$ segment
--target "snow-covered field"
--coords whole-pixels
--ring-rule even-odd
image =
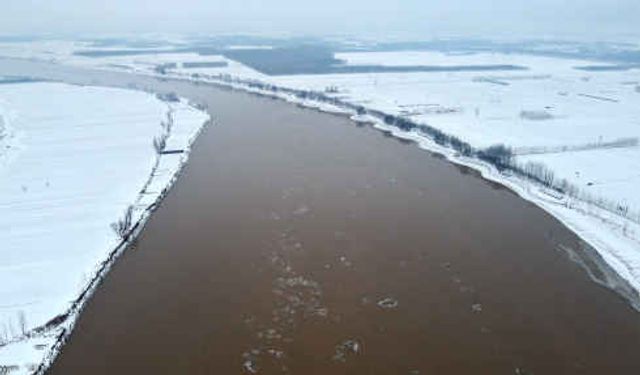
[[[194,74],[211,74],[228,73],[245,77],[259,77],[263,75],[239,63],[220,55],[208,55],[204,56],[193,52],[155,53],[114,56],[91,57],[73,53],[78,51],[95,50],[89,43],[59,40],[39,41],[27,43],[0,43],[0,56],[34,60],[42,60],[50,62],[100,69],[126,71],[144,74],[156,74],[156,68],[163,65],[168,66],[175,63],[176,68],[169,68],[168,71],[187,76]],[[185,67],[184,63],[222,63],[229,64],[225,67]],[[247,46],[233,45],[226,48],[232,50],[252,48],[269,49],[269,46]],[[114,48],[101,48],[102,51],[108,51]],[[129,48],[116,48],[123,51]]]
[[[129,205],[135,205],[134,218],[139,218],[170,181],[184,160],[186,154],[163,155],[159,158],[152,144],[153,138],[162,132],[161,121],[165,121],[170,110],[175,121],[168,143],[170,149],[188,149],[190,141],[209,117],[185,103],[166,103],[147,93],[116,89],[84,87],[55,83],[24,83],[0,85],[0,187],[0,344],[10,343],[0,347],[0,366],[19,366],[16,373],[28,373],[30,365],[39,364],[59,331],[47,332],[24,341],[25,334],[66,312],[97,271],[99,266],[121,241],[109,225],[120,219]],[[151,178],[156,162],[159,166]]]

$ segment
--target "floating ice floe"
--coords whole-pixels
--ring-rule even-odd
[[[361,350],[361,345],[358,340],[353,339],[349,339],[342,342],[336,346],[336,350],[334,356],[331,358],[335,361],[340,362],[346,362],[347,358],[351,355],[358,354]]]
[[[377,303],[378,306],[384,309],[392,309],[396,308],[399,304],[397,300],[388,297],[380,300]]]
[[[255,361],[251,359],[248,359],[243,362],[243,370],[252,374],[254,374],[258,372],[258,369]]]
[[[309,207],[305,205],[302,205],[297,208],[297,209],[293,211],[293,214],[297,216],[301,216],[306,214],[311,211]]]

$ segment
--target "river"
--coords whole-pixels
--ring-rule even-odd
[[[592,250],[554,218],[500,186],[407,143],[341,117],[300,108],[279,101],[205,85],[112,73],[97,73],[54,66],[37,70],[39,75],[76,83],[138,87],[159,91],[172,91],[207,106],[216,124],[207,128],[195,143],[188,165],[133,246],[120,258],[84,310],[69,341],[48,373],[53,374],[446,374],[593,374],[629,372],[640,368],[640,316],[620,295],[597,283],[579,263],[592,264]],[[3,71],[35,73],[29,62],[8,68]],[[594,266],[591,273],[603,272]]]

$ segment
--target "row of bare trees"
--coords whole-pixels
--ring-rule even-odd
[[[624,138],[620,138],[609,141],[605,141],[599,140],[594,142],[590,142],[582,144],[572,145],[543,146],[525,147],[514,148],[513,153],[517,155],[542,154],[584,151],[600,149],[621,148],[637,147],[639,143],[638,137],[626,137]]]
[[[171,108],[167,113],[166,117],[160,124],[161,132],[153,140],[153,146],[158,156],[164,152],[166,148],[168,139],[174,126],[174,113]],[[111,224],[111,228],[118,237],[123,240],[127,239],[134,225],[134,207],[130,205],[126,209],[122,217]],[[158,160],[153,169],[157,168]]]
[[[26,336],[28,332],[27,321],[25,312],[22,309],[15,314],[17,315],[15,321],[10,318],[5,321],[3,321],[0,327],[0,347],[17,338]]]
[[[161,133],[153,139],[153,146],[157,154],[161,154],[166,149],[167,141],[171,133],[174,123],[173,111],[171,109],[167,114],[167,118],[161,122]]]
[[[521,177],[542,185],[559,193],[594,206],[640,224],[640,212],[634,211],[630,208],[628,204],[613,200],[604,198],[595,194],[590,193],[574,184],[563,178],[558,178],[552,170],[542,163],[538,162],[532,162],[520,163],[515,160],[512,150],[508,147],[504,145],[495,145],[479,151],[475,154],[480,158],[494,165],[500,170],[508,170]]]

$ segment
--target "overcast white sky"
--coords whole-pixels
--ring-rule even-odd
[[[104,33],[125,32],[248,33],[309,35],[344,34],[356,36],[392,36],[421,38],[455,36],[493,37],[498,36],[534,37],[551,36],[570,38],[583,37],[591,39],[607,39],[640,34],[640,0],[387,0],[383,1],[373,0],[178,0],[0,0],[0,34],[31,33]]]

